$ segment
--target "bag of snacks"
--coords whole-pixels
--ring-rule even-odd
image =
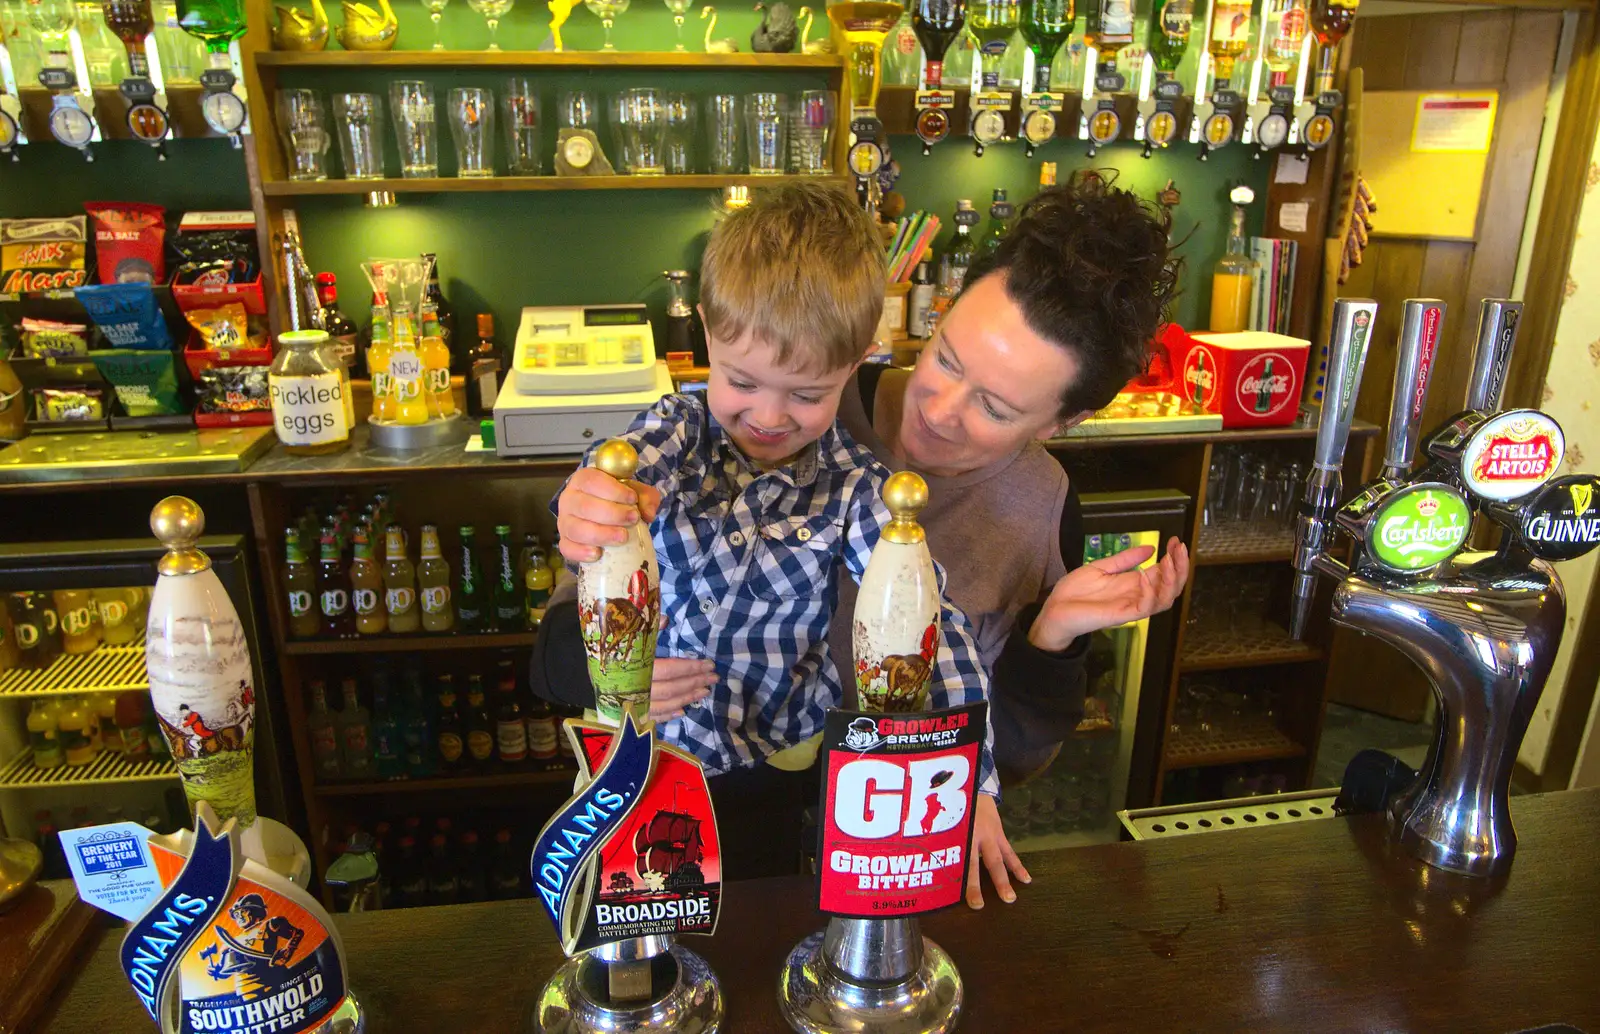
[[[249,347],[248,318],[244,305],[237,303],[230,303],[216,308],[188,310],[184,315],[202,339],[205,348],[216,351],[227,352]]]
[[[254,213],[246,212],[190,212],[183,215],[171,243],[181,261],[174,271],[173,284],[216,288],[232,283],[252,283],[259,277],[260,271],[256,251],[257,245]]]
[[[74,294],[114,348],[171,349],[172,341],[166,322],[157,304],[152,286],[144,283],[122,283],[79,287]]]
[[[85,216],[62,218],[32,219],[0,219],[0,295],[76,288],[86,283],[85,258],[86,247]]]
[[[103,387],[96,385],[66,385],[62,386],[40,387],[32,389],[36,419],[43,421],[96,421],[105,419],[105,392]]]
[[[87,355],[89,350],[89,331],[87,325],[65,323],[24,317],[19,323],[24,355],[33,358],[64,357]]]
[[[202,371],[197,382],[197,413],[245,413],[271,410],[271,405],[268,380],[269,366],[217,366]]]
[[[169,352],[130,350],[107,350],[94,353],[92,357],[97,370],[111,385],[126,414],[131,417],[170,415],[182,412],[174,356]]]
[[[165,208],[159,205],[131,202],[91,202],[83,205],[93,224],[96,249],[98,279],[103,284],[140,282],[145,283],[162,283],[165,279]]]

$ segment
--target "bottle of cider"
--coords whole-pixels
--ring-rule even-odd
[[[390,524],[386,530],[385,601],[390,631],[397,633],[409,633],[417,631],[421,625],[417,598],[415,570],[407,555],[403,529],[397,524]]]
[[[421,528],[421,562],[416,571],[422,611],[421,622],[424,629],[430,632],[450,631],[455,626],[455,612],[451,601],[450,566],[441,554],[437,526],[429,524]]]
[[[363,635],[378,635],[384,633],[388,626],[383,577],[374,556],[374,549],[367,530],[364,526],[355,530],[353,542],[354,559],[350,569],[350,576],[357,633]]]

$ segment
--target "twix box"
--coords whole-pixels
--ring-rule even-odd
[[[1283,335],[1255,331],[1174,336],[1167,341],[1179,393],[1201,404],[1207,411],[1222,415],[1224,429],[1285,425],[1295,421],[1310,349],[1309,341]]]

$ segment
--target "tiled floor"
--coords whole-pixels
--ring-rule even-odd
[[[1411,723],[1342,705],[1329,703],[1327,710],[1312,784],[1313,788],[1340,786],[1346,765],[1361,749],[1376,748],[1392,754],[1411,767],[1418,768],[1424,761],[1432,732],[1432,723]]]

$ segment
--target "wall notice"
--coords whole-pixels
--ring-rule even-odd
[[[1424,94],[1418,97],[1410,151],[1424,153],[1487,153],[1490,149],[1497,106],[1498,95],[1495,90],[1436,94]]]

